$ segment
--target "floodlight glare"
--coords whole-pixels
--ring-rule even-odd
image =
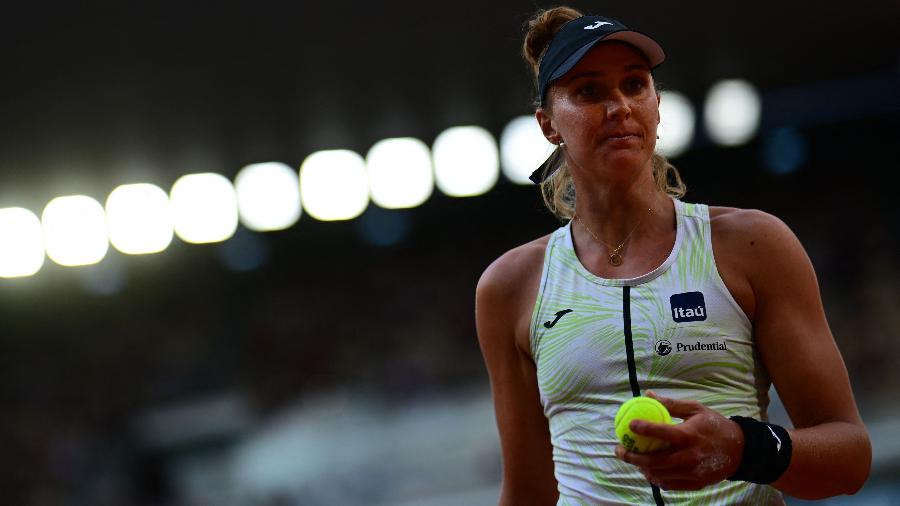
[[[152,184],[139,183],[119,186],[110,193],[106,203],[106,214],[110,243],[120,252],[128,254],[149,254],[163,251],[170,245],[173,235],[173,219],[169,198],[164,190]]]
[[[0,209],[0,277],[6,278],[30,276],[39,271],[43,264],[45,255],[44,250],[41,223],[37,216],[29,210],[18,207]]]
[[[528,185],[532,184],[529,177],[533,171],[545,161],[552,151],[554,145],[547,141],[542,132],[538,123],[533,115],[526,115],[515,118],[509,122],[502,132],[500,142],[501,166],[504,175],[511,181],[517,184]]]
[[[806,139],[802,132],[793,127],[781,127],[769,132],[764,136],[762,144],[762,157],[766,167],[771,173],[782,175],[794,172],[808,162],[808,147]]]
[[[704,112],[705,127],[709,136],[715,143],[726,146],[735,146],[745,143],[755,135],[759,125],[761,113],[761,100],[754,86],[743,80],[724,80],[715,84],[709,91],[706,98]]]
[[[668,157],[675,157],[681,154],[689,147],[694,135],[695,115],[693,106],[685,96],[675,91],[663,91],[660,95],[660,103],[659,107],[660,123],[658,129],[659,138],[656,143],[656,150]]]
[[[299,220],[301,213],[300,191],[297,172],[286,164],[278,162],[268,162],[249,165],[243,168],[236,176],[235,183],[240,220],[249,229],[257,231],[275,231],[289,228]]]
[[[382,140],[373,145],[366,157],[366,164],[372,201],[380,207],[390,209],[410,208],[420,205],[428,199],[433,191],[434,181],[429,148],[420,140],[413,138],[391,138]]]
[[[437,136],[434,142],[433,151],[436,184],[445,195],[457,197],[477,196],[485,193],[495,185],[499,176],[499,158],[497,145],[492,135],[483,128],[475,126],[461,126],[449,128]]]
[[[195,244],[220,242],[228,239],[234,234],[238,223],[237,201],[234,188],[229,180],[220,174],[212,173],[197,173],[183,176],[175,182],[170,192],[170,199],[172,207],[175,233],[186,242]]]
[[[366,209],[369,199],[369,185],[363,158],[357,153],[347,150],[328,150],[311,153],[300,166],[300,181],[301,201],[308,214],[320,221],[348,220],[357,217]]]
[[[82,195],[72,195],[52,199],[45,208],[41,218],[44,235],[44,240],[47,256],[56,263],[65,266],[91,265],[99,262],[106,255],[109,244],[104,210],[100,203],[90,197]]]

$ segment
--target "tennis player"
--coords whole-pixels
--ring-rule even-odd
[[[476,309],[478,335],[491,382],[504,463],[500,505],[693,504],[783,504],[782,492],[806,500],[856,492],[869,477],[871,444],[853,398],[846,368],[826,321],[814,270],[799,240],[783,222],[765,212],[682,202],[684,186],[676,169],[655,152],[660,100],[652,72],[666,57],[657,41],[614,20],[561,7],[538,12],[529,22],[523,50],[535,74],[538,104],[535,115],[546,138],[558,148],[531,178],[541,185],[546,204],[566,224],[551,234],[510,250],[489,266],[478,283]],[[629,453],[617,443],[613,421],[617,408],[630,397],[655,394],[681,422],[672,426],[633,421],[633,432],[666,440],[668,449],[651,454]],[[794,427],[781,427],[767,422],[768,390],[774,384]]]

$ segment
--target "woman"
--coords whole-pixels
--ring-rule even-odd
[[[553,233],[506,252],[487,269],[477,285],[476,314],[479,339],[490,376],[503,455],[502,505],[599,504],[783,504],[781,492],[804,499],[857,492],[868,476],[871,454],[869,439],[852,396],[846,369],[829,329],[822,306],[814,270],[799,241],[783,222],[761,211],[688,204],[679,200],[685,191],[677,171],[655,152],[660,101],[651,71],[666,58],[658,43],[614,20],[557,7],[537,14],[530,20],[523,51],[534,71],[538,92],[536,118],[546,138],[559,148],[535,174],[550,209],[569,223]],[[619,405],[635,395],[655,395],[681,423],[671,426],[634,421],[632,432],[666,440],[668,449],[650,454],[633,454],[617,444],[612,420]],[[773,382],[795,426],[790,430],[766,423],[767,392]]]

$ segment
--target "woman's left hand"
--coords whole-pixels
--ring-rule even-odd
[[[643,454],[628,451],[619,444],[615,450],[616,456],[625,462],[636,465],[651,483],[665,490],[698,490],[706,486],[722,481],[735,473],[741,461],[744,442],[743,433],[739,425],[696,401],[677,400],[658,396],[651,392],[647,392],[648,396],[656,399],[663,403],[673,417],[682,418],[684,422],[674,425],[654,423],[642,420],[633,420],[629,426],[634,433],[667,441],[670,445],[667,449],[656,452]]]

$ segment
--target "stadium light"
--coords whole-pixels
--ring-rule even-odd
[[[320,221],[348,220],[358,216],[366,209],[369,199],[369,185],[363,158],[357,153],[347,150],[328,150],[311,153],[300,166],[300,181],[301,201],[308,214]]]
[[[685,96],[675,91],[663,91],[660,95],[660,123],[658,129],[659,138],[656,143],[656,150],[668,157],[676,157],[683,153],[689,147],[694,135],[695,115],[693,106]]]
[[[378,206],[388,209],[398,209],[416,207],[425,202],[433,192],[434,180],[429,148],[420,140],[413,138],[391,138],[382,140],[372,146],[366,156],[366,164],[372,201]]]
[[[93,198],[82,195],[73,195],[54,198],[46,205],[41,218],[47,256],[57,264],[65,266],[91,265],[99,262],[107,254],[109,243],[107,233],[106,218],[103,207]]]
[[[170,192],[170,199],[172,207],[175,233],[185,242],[197,244],[221,242],[231,237],[237,228],[238,220],[237,202],[234,188],[229,180],[220,174],[212,173],[197,173],[183,176],[175,182]]]
[[[18,207],[0,209],[0,277],[7,278],[31,276],[41,269],[45,257],[41,223],[37,216],[29,210]]]
[[[754,136],[759,126],[761,111],[761,100],[757,91],[748,81],[736,80],[724,80],[717,83],[710,89],[705,100],[704,113],[705,128],[709,136],[715,143],[726,146],[735,146],[745,143]]]
[[[164,190],[152,184],[139,183],[119,186],[112,191],[106,200],[106,214],[110,243],[119,251],[126,254],[148,254],[160,252],[166,249],[172,241],[173,233],[173,221],[171,207],[168,196]]]
[[[802,132],[792,127],[782,127],[769,132],[763,137],[762,150],[764,164],[767,170],[775,174],[782,175],[793,173],[808,162],[808,145],[805,137]]]
[[[240,220],[248,229],[256,231],[276,231],[292,227],[301,217],[301,208],[299,182],[297,172],[286,164],[278,162],[267,162],[248,165],[240,170],[235,179],[235,184]]]
[[[491,134],[483,128],[475,126],[460,126],[450,128],[438,135],[434,142],[433,151],[436,184],[441,191],[448,196],[459,197],[477,196],[485,193],[495,185],[499,176],[499,158],[497,145]]]
[[[514,183],[528,185],[533,183],[529,180],[530,174],[549,156],[554,146],[546,140],[534,115],[523,115],[515,118],[509,122],[502,132],[500,140],[501,168],[505,177]]]

